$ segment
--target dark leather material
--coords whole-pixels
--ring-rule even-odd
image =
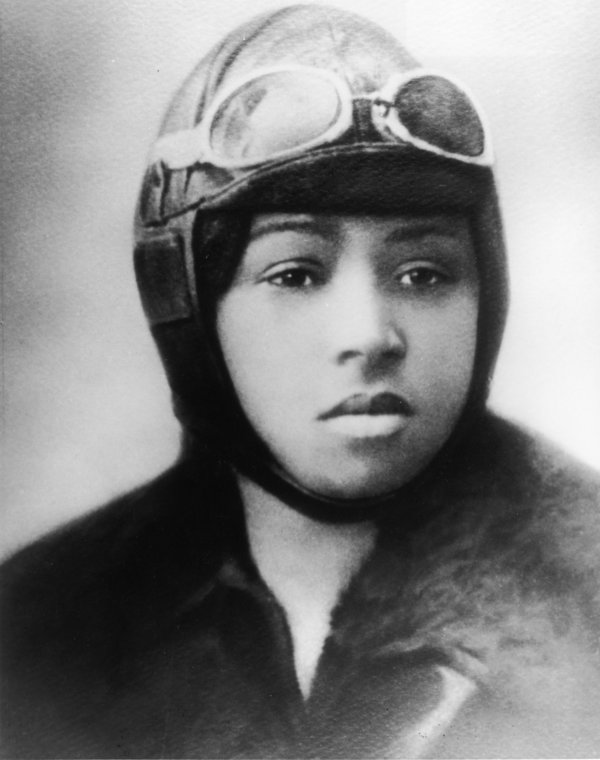
[[[191,318],[193,313],[189,294],[188,277],[185,264],[183,244],[179,236],[167,233],[155,238],[141,242],[137,245],[134,253],[135,267],[145,312],[151,326]]]

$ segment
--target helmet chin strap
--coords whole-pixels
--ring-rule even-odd
[[[458,442],[463,436],[467,422],[467,416],[463,414],[452,435],[435,457],[422,471],[407,483],[387,493],[365,497],[350,499],[328,496],[305,488],[273,461],[261,441],[257,439],[257,445],[242,445],[233,449],[223,441],[222,435],[216,436],[221,445],[217,444],[216,449],[237,471],[249,478],[291,508],[311,519],[330,524],[346,524],[380,520],[393,515],[409,524],[426,520],[432,508],[423,497],[424,488],[440,477]]]
[[[235,465],[238,470],[293,509],[312,519],[331,524],[345,524],[369,521],[379,518],[392,510],[401,510],[406,500],[403,488],[378,496],[347,499],[323,495],[304,487],[277,466],[246,461]]]

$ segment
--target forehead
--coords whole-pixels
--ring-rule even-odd
[[[360,237],[379,242],[390,242],[430,235],[442,235],[463,238],[469,234],[469,224],[466,215],[458,213],[430,213],[387,215],[350,215],[274,212],[257,214],[253,217],[250,229],[250,242],[281,233],[290,232],[330,239],[342,242],[346,239]]]

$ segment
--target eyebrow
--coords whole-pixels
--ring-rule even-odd
[[[249,240],[253,241],[269,233],[289,231],[296,232],[308,232],[324,237],[328,237],[335,229],[335,224],[332,220],[325,217],[318,217],[306,214],[306,216],[302,215],[296,215],[290,217],[259,219],[254,222],[250,231]]]
[[[254,241],[265,235],[276,232],[307,232],[326,238],[340,233],[339,225],[335,217],[323,215],[313,215],[307,214],[294,214],[287,217],[283,214],[279,217],[271,217],[255,219],[250,230],[249,241]],[[455,238],[459,237],[460,231],[457,227],[449,222],[448,217],[442,216],[417,216],[406,218],[390,231],[386,238],[386,242],[390,243],[408,241],[422,237],[428,234],[441,234]]]
[[[442,234],[451,237],[459,237],[461,230],[454,225],[450,224],[446,218],[442,217],[423,217],[411,219],[406,225],[402,224],[390,232],[386,239],[387,242],[400,242],[421,237],[427,234]]]

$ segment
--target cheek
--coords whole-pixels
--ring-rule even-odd
[[[217,332],[227,367],[238,396],[248,416],[255,426],[261,428],[267,418],[281,419],[281,415],[289,414],[290,396],[299,396],[308,385],[305,376],[309,372],[310,362],[308,358],[311,348],[307,335],[306,325],[299,319],[279,314],[274,314],[267,301],[262,301],[242,292],[231,291],[223,300],[219,307],[217,317]]]
[[[427,389],[429,403],[442,410],[447,409],[450,414],[465,401],[473,372],[477,338],[478,300],[476,294],[466,293],[459,298],[454,299],[446,308],[418,315],[415,320],[411,346],[415,360],[413,367],[419,376],[418,381],[422,389]]]
[[[244,404],[247,397],[252,397],[254,387],[260,388],[263,383],[262,373],[265,350],[265,330],[256,331],[261,325],[260,312],[249,303],[242,294],[234,291],[224,297],[218,308],[217,315],[217,333],[227,368],[240,400]],[[257,335],[262,337],[257,341]]]

